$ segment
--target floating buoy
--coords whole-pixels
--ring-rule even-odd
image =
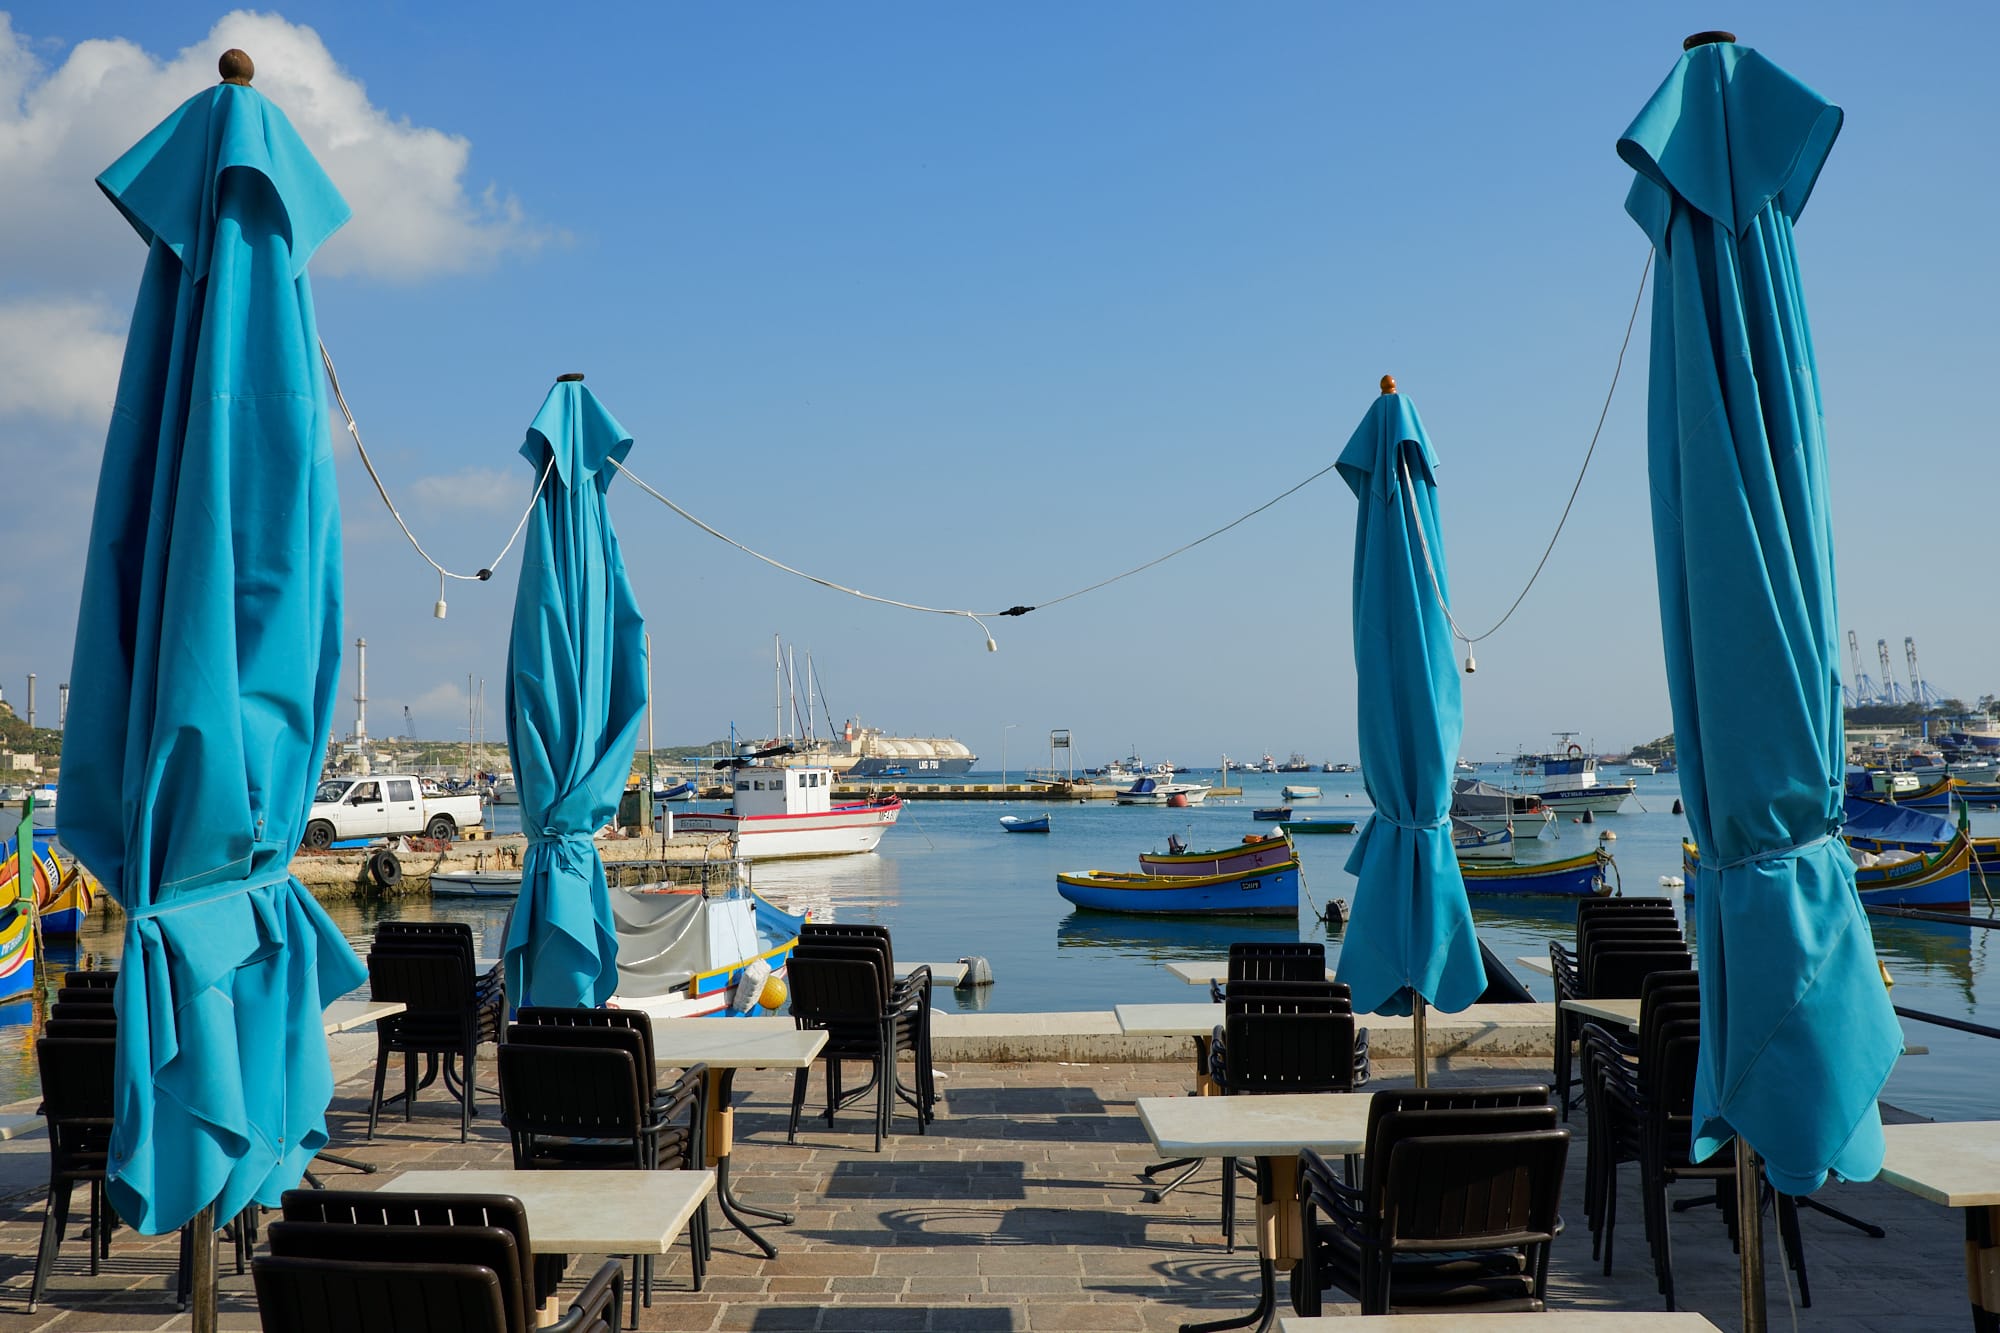
[[[783,1006],[789,997],[789,990],[785,979],[774,974],[768,978],[758,997],[758,1005],[767,1010],[775,1010]]]
[[[956,988],[971,988],[989,986],[995,982],[990,963],[985,957],[976,955],[962,958],[958,961],[965,965],[965,970]]]
[[[1579,824],[1583,822],[1583,818],[1579,816],[1572,816],[1572,822]]]
[[[1604,830],[1598,834],[1600,841],[1615,841],[1617,836],[1615,832],[1610,830]]]
[[[1594,823],[1594,815],[1590,810],[1586,810],[1581,817],[1581,822],[1588,824]]]
[[[1681,876],[1666,875],[1659,878],[1659,886],[1666,888],[1679,888],[1684,886],[1684,880]]]
[[[1673,801],[1672,813],[1676,815],[1680,815],[1684,814],[1684,808],[1682,802],[1678,797]]]
[[[1185,792],[1176,792],[1169,796],[1167,804],[1173,808],[1187,808],[1190,803]]]
[[[1344,900],[1334,899],[1328,902],[1323,914],[1323,920],[1330,925],[1339,925],[1344,922],[1346,907]]]

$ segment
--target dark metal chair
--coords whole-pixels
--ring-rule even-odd
[[[272,1255],[386,1264],[476,1264],[493,1270],[498,1277],[509,1327],[533,1327],[539,1311],[556,1293],[566,1264],[565,1256],[534,1256],[526,1210],[519,1200],[509,1195],[428,1195],[351,1191],[295,1190],[283,1199],[284,1220],[267,1228]],[[589,1327],[592,1318],[616,1327],[623,1282],[619,1264],[607,1261],[594,1275],[564,1321],[569,1327]],[[589,1312],[574,1323],[579,1307]]]
[[[72,1192],[78,1183],[89,1185],[90,1213],[90,1274],[98,1275],[101,1258],[107,1256],[113,1215],[103,1194],[114,1103],[115,1033],[94,1037],[43,1037],[36,1044],[48,1140],[50,1175],[44,1219],[27,1305],[33,1313],[44,1291],[67,1224]]]
[[[1541,1089],[1484,1089],[1485,1106],[1453,1105],[1478,1089],[1376,1094],[1385,1101],[1371,1108],[1363,1182],[1356,1188],[1316,1152],[1302,1153],[1301,1200],[1304,1254],[1292,1285],[1294,1306],[1303,1315],[1319,1314],[1323,1290],[1336,1287],[1360,1301],[1364,1315],[1443,1307],[1464,1313],[1544,1309],[1548,1247],[1561,1227],[1557,1209],[1569,1138]]]
[[[908,1104],[916,1115],[918,1132],[923,1133],[930,1118],[927,1093],[929,1055],[921,1038],[928,1029],[928,997],[920,1003],[907,1000],[895,986],[887,955],[877,947],[864,943],[801,939],[789,965],[792,1013],[798,1028],[823,1030],[829,1035],[816,1063],[824,1066],[827,1083],[826,1119],[830,1126],[838,1109],[875,1092],[874,1149],[879,1152],[882,1137],[892,1129],[893,1108],[898,1099]],[[809,1082],[810,1069],[800,1069],[796,1074],[787,1142],[794,1142]],[[866,1061],[871,1069],[868,1081],[851,1092],[843,1090],[841,1064]],[[900,1049],[912,1052],[916,1088],[901,1087],[897,1056]]]
[[[704,1064],[688,1067],[657,1103],[651,1095],[653,1072],[641,1069],[646,1053],[638,1033],[620,1026],[511,1025],[498,1052],[503,1123],[510,1133],[515,1169],[700,1169],[705,1163]],[[689,1225],[692,1289],[701,1291],[709,1249],[708,1213],[705,1202]],[[634,1257],[634,1301],[651,1307],[652,1255]]]
[[[897,979],[890,932],[885,926],[863,923],[806,923],[801,927],[800,942],[810,953],[822,946],[878,948],[885,974],[889,978],[891,1007],[906,1018],[899,1024],[898,1050],[910,1053],[914,1064],[915,1091],[925,1123],[935,1119],[936,1092],[931,1053],[931,1004],[932,974],[927,964],[913,968],[907,977]]]
[[[404,1012],[377,1021],[378,1054],[366,1136],[373,1139],[382,1105],[389,1057],[400,1053],[404,1059],[404,1119],[411,1118],[417,1091],[434,1081],[438,1057],[443,1057],[446,1085],[460,1103],[461,1142],[468,1138],[470,1118],[478,1112],[474,1106],[478,1048],[482,1041],[497,1040],[500,1010],[505,1000],[483,991],[474,969],[468,942],[462,951],[454,942],[378,941],[368,955],[371,993],[374,999],[404,1003]],[[421,1082],[416,1077],[416,1060],[421,1054],[430,1061]]]

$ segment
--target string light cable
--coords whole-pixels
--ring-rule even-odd
[[[400,514],[364,444],[355,418],[345,398],[335,366],[323,340],[319,348],[330,386],[364,466],[380,497],[399,528],[417,554],[438,573],[440,580],[439,597],[434,609],[435,619],[446,619],[445,581],[487,582],[518,539],[553,469],[553,456],[546,462],[525,510],[498,554],[485,566],[470,574],[447,569],[428,553]]]
[[[1470,646],[1493,636],[1512,618],[1540,577],[1571,514],[1594,455],[1613,400],[1654,259],[1654,251],[1649,249],[1605,400],[1576,479],[1557,524],[1525,586],[1497,622],[1482,634],[1469,635],[1456,620],[1441,585],[1425,526],[1419,514],[1406,458],[1399,457],[1400,478],[1413,526],[1417,534],[1433,594],[1454,635],[1467,646],[1466,672],[1476,669]]]

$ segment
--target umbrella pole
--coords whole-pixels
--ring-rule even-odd
[[[1426,1001],[1422,995],[1413,991],[1413,1046],[1415,1087],[1422,1089],[1428,1088],[1426,1026]]]
[[[1739,1133],[1735,1142],[1739,1249],[1740,1257],[1742,1333],[1767,1333],[1767,1319],[1763,1240],[1761,1226],[1761,1166],[1758,1154]]]
[[[191,1247],[190,1280],[193,1333],[217,1333],[217,1285],[214,1211],[212,1203],[200,1209],[191,1222]]]

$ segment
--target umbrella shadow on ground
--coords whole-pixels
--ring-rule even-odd
[[[1113,1243],[1126,1250],[1184,1251],[1186,1243],[1178,1238],[1156,1241],[1147,1236],[1148,1219],[1121,1212],[1060,1206],[972,1208],[946,1206],[884,1210],[879,1217],[881,1229],[795,1230],[794,1234],[836,1247],[871,1249],[977,1247],[1096,1245]]]
[[[1066,1085],[945,1089],[944,1101],[948,1113],[953,1116],[991,1116],[1104,1115],[1108,1107],[1093,1088]]]
[[[1026,1199],[1025,1164],[1018,1162],[909,1161],[866,1161],[849,1159],[835,1163],[821,1192],[825,1198],[856,1199],[901,1197],[1006,1201]]]

